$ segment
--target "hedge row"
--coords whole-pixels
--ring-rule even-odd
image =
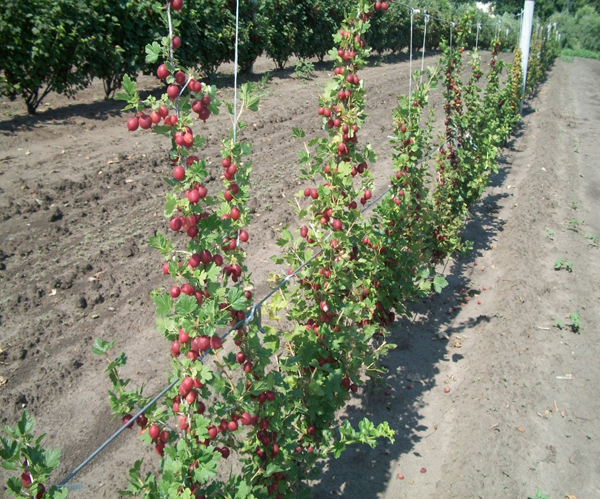
[[[151,73],[154,68],[145,61],[145,46],[150,41],[159,40],[161,35],[156,31],[158,4],[148,0],[91,0],[84,2],[69,0],[30,0],[23,2],[8,0],[0,14],[0,92],[12,99],[22,97],[32,115],[49,92],[56,92],[69,96],[90,84],[93,77],[103,80],[106,98],[111,97],[120,85],[123,74]],[[278,68],[283,68],[291,57],[323,59],[331,47],[332,38],[349,8],[349,0],[240,0],[239,61],[242,70],[249,71],[257,57],[263,54],[274,60]],[[210,77],[222,63],[233,61],[235,34],[235,0],[186,0],[188,14],[175,29],[177,33],[186,33],[178,57],[186,67],[194,68],[200,76]],[[410,12],[399,4],[390,3],[387,15],[374,20],[366,42],[378,53],[390,50],[396,52],[407,49],[410,41]],[[432,18],[428,24],[427,47],[436,47],[449,36],[449,24]],[[483,24],[479,39],[480,47],[489,47],[496,30],[485,13],[473,10],[475,21]],[[426,6],[431,15],[449,19],[464,13],[465,6],[453,11],[445,2],[437,1]],[[422,16],[416,15],[414,33],[415,47],[421,47],[424,24]],[[470,47],[476,43],[474,34],[466,42]]]

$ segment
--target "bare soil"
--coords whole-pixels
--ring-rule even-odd
[[[524,121],[500,159],[500,170],[469,218],[464,234],[476,246],[470,254],[451,261],[445,270],[450,284],[443,293],[413,306],[414,318],[400,318],[391,335],[398,348],[383,361],[389,370],[386,390],[363,389],[341,418],[387,420],[398,433],[394,444],[351,448],[339,459],[323,463],[323,478],[314,484],[314,498],[523,498],[535,495],[537,488],[554,499],[570,494],[580,499],[600,497],[600,365],[598,340],[600,317],[600,249],[588,235],[600,238],[600,61],[576,59],[572,64],[557,60],[535,98],[526,103]],[[96,84],[69,100],[52,94],[38,117],[27,117],[21,103],[2,102],[0,129],[0,422],[13,425],[24,408],[36,417],[37,431],[47,433],[47,445],[63,449],[57,481],[63,478],[120,426],[111,417],[106,394],[105,362],[90,353],[94,338],[114,339],[130,360],[124,374],[153,394],[166,384],[169,346],[154,331],[154,310],[149,291],[166,284],[160,272],[161,258],[146,243],[155,230],[166,227],[161,211],[171,166],[166,156],[167,144],[148,133],[127,133],[120,102],[101,101],[102,84]],[[248,126],[241,135],[253,144],[253,213],[247,257],[258,297],[268,293],[268,273],[278,270],[268,257],[277,253],[276,233],[285,224],[298,225],[288,201],[300,187],[296,154],[300,145],[291,138],[292,127],[304,128],[309,138],[321,132],[317,98],[329,76],[330,64],[317,65],[316,78],[306,82],[291,77],[292,70],[274,71],[272,62],[261,59],[255,67],[254,82],[271,71],[259,112],[245,117]],[[385,187],[391,167],[391,112],[398,94],[408,90],[408,63],[405,56],[370,66],[362,73],[368,89],[368,122],[360,139],[371,142],[380,159],[374,167],[377,191]],[[127,481],[126,469],[143,455],[154,467],[159,459],[130,432],[119,438],[73,479],[72,497],[114,498]],[[212,162],[209,189],[218,187],[220,141],[231,127],[225,112],[198,128],[208,139],[204,154]],[[223,67],[217,79],[222,99],[232,99],[231,67]],[[143,77],[138,81],[146,92],[159,92],[155,78]],[[572,272],[553,268],[559,257],[572,263]],[[575,333],[570,314],[579,312],[582,326]],[[437,94],[432,101],[439,110],[441,99]]]

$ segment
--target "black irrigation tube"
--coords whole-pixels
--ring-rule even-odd
[[[57,485],[57,487],[64,487],[67,483],[99,454],[122,433],[133,425],[135,420],[153,405],[161,398],[173,387],[179,382],[179,378],[174,380],[133,416],[130,424],[124,425],[120,428]],[[224,339],[243,324],[249,324],[253,319],[256,310],[260,311],[260,307],[279,290],[292,278],[296,276],[300,271],[324,251],[321,249],[299,267],[291,274],[285,277],[281,283],[279,284],[257,303],[253,305],[250,314],[245,319],[241,320],[220,337]],[[383,192],[361,210],[361,213],[364,213],[378,202],[393,189],[394,185],[391,185]],[[423,163],[431,157],[433,153],[440,150],[451,138],[447,138],[441,145],[436,147],[429,151],[427,155],[414,165],[414,167],[418,166]],[[201,363],[204,358],[211,350],[210,348],[198,359]],[[331,233],[324,239],[326,240],[333,234]],[[259,329],[262,330],[261,325],[259,320]]]
[[[135,419],[142,414],[149,408],[177,383],[179,379],[177,379],[172,382],[157,395],[133,417],[130,424],[124,425],[107,440],[74,470],[58,484],[58,488],[64,486],[69,481],[82,469],[125,430],[131,428],[135,423]]]

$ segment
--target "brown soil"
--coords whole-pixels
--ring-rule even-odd
[[[475,251],[448,264],[449,287],[441,294],[414,306],[415,320],[400,319],[391,337],[399,346],[384,362],[389,370],[387,391],[363,390],[344,416],[355,422],[366,415],[376,421],[388,420],[397,433],[396,442],[375,448],[352,447],[339,460],[323,463],[324,477],[314,484],[314,498],[524,498],[540,489],[554,499],[570,494],[580,498],[600,497],[600,411],[598,325],[600,318],[599,250],[585,234],[600,237],[600,175],[596,159],[600,153],[600,62],[577,59],[572,63],[557,61],[537,97],[526,106],[525,122],[501,158],[501,168],[467,224],[465,236],[475,242]],[[100,102],[101,85],[96,84],[70,100],[50,95],[40,116],[27,117],[21,104],[3,102],[0,132],[0,421],[13,425],[24,407],[36,417],[37,431],[47,433],[47,444],[63,451],[57,482],[97,448],[120,424],[111,420],[106,394],[105,362],[90,353],[94,338],[114,339],[130,360],[124,375],[147,384],[146,393],[154,393],[167,383],[168,346],[154,331],[154,310],[149,291],[164,284],[159,255],[147,246],[148,237],[165,224],[161,211],[166,187],[161,178],[170,174],[165,142],[148,133],[127,133],[120,102]],[[299,144],[291,139],[291,127],[302,127],[310,138],[319,132],[317,96],[328,78],[329,63],[318,67],[317,77],[307,83],[291,77],[291,70],[273,71],[271,61],[258,62],[255,80],[272,70],[258,113],[244,117],[250,126],[241,135],[253,144],[253,215],[248,260],[258,296],[266,295],[268,274],[278,269],[267,258],[276,253],[277,230],[286,224],[297,225],[289,200],[300,187],[296,157]],[[363,135],[380,155],[375,168],[377,192],[385,186],[391,166],[389,136],[396,95],[408,91],[408,64],[405,59],[391,59],[362,72],[368,87],[368,122]],[[119,438],[73,479],[72,497],[114,498],[127,481],[126,469],[142,455],[155,465],[158,458],[131,433]],[[207,188],[218,188],[220,138],[228,135],[230,120],[224,113],[203,125],[213,176]],[[231,79],[225,67],[218,79],[223,99],[231,99]],[[572,332],[568,314],[581,313],[581,332]],[[154,78],[140,78],[141,87],[150,93],[158,91]],[[572,262],[573,272],[553,270],[559,257]],[[563,329],[553,326],[561,318]]]

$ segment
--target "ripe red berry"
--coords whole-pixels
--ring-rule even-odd
[[[162,79],[162,80],[166,79],[169,75],[170,73],[167,68],[165,64],[161,64],[157,69],[157,74],[158,78]]]
[[[190,404],[194,403],[197,397],[197,391],[192,389],[186,396],[186,401],[189,405]]]
[[[44,485],[42,484],[40,484],[38,490],[38,491],[35,497],[37,499],[42,499],[46,490]]]
[[[188,191],[187,196],[188,199],[192,205],[193,205],[197,204],[200,199],[200,195],[198,191],[195,189],[191,189],[193,190]]]
[[[175,81],[180,85],[184,85],[186,81],[186,74],[181,71],[177,71],[175,74]]]
[[[217,428],[213,425],[210,425],[207,429],[209,437],[211,440],[217,437],[218,432]]]
[[[164,118],[168,116],[168,108],[165,106],[159,106],[158,110],[157,111],[158,115]]]
[[[20,480],[21,480],[21,484],[23,488],[29,488],[32,482],[31,477],[31,476],[28,471],[24,471],[21,475]]]
[[[189,334],[182,329],[180,329],[178,338],[179,338],[180,345],[181,344],[186,344],[189,340]]]
[[[205,122],[209,118],[210,114],[210,113],[209,109],[205,106],[203,106],[198,113],[198,118]]]
[[[141,128],[146,130],[151,128],[152,124],[152,121],[149,116],[142,113],[139,117],[139,124]]]
[[[177,11],[182,9],[183,7],[183,0],[171,0],[171,7],[172,9]]]
[[[160,433],[160,429],[156,424],[152,424],[149,428],[149,436],[150,436],[152,440],[156,440],[159,437]]]
[[[143,414],[140,414],[136,420],[137,425],[143,428],[147,425],[148,421],[147,417]]]
[[[201,335],[197,340],[197,344],[199,351],[203,352],[209,349],[210,345],[210,339],[205,335]]]
[[[210,345],[213,350],[217,350],[221,348],[222,348],[222,342],[221,338],[217,335],[215,335],[210,338]]]
[[[246,230],[241,230],[239,234],[239,238],[241,242],[247,242],[249,238],[249,236]]]
[[[122,424],[130,429],[133,427],[132,416],[131,414],[126,414],[128,415],[123,416],[122,420]]]
[[[176,180],[181,181],[185,178],[185,170],[180,164],[173,169],[173,175]]]
[[[195,93],[199,93],[201,90],[201,83],[196,80],[192,79],[191,79],[188,85],[191,91]]]
[[[157,111],[152,111],[150,115],[150,119],[153,124],[157,124],[159,123],[161,118]]]
[[[134,131],[138,129],[139,125],[139,121],[138,117],[134,117],[136,116],[129,118],[127,121],[127,127],[129,131]]]
[[[178,97],[180,91],[178,86],[173,84],[167,87],[167,95],[168,95],[170,99],[174,99]]]
[[[172,298],[177,298],[179,297],[181,292],[181,288],[178,286],[175,285],[170,288],[170,294]]]

